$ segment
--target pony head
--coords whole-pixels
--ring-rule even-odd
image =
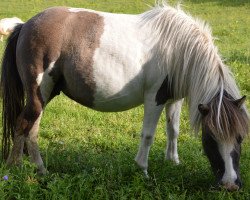
[[[202,116],[202,142],[205,153],[207,156],[211,165],[213,171],[217,179],[218,183],[226,189],[230,191],[238,190],[242,185],[240,174],[239,163],[241,151],[241,144],[245,136],[248,132],[249,119],[243,105],[246,98],[246,96],[236,100],[230,95],[225,91],[224,92],[221,100],[220,95],[215,96],[208,104],[199,104],[198,108]]]

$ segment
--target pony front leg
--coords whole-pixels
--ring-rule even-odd
[[[148,157],[150,149],[151,144],[153,143],[155,130],[161,113],[164,107],[164,105],[155,106],[157,104],[153,101],[144,104],[144,116],[142,132],[141,137],[141,141],[139,149],[137,155],[135,159],[136,163],[141,167],[147,178],[148,176],[147,170],[148,168]]]
[[[179,160],[177,146],[177,141],[179,133],[180,116],[183,99],[174,103],[166,105],[166,109],[167,127],[167,132],[168,138],[166,152],[166,159],[169,160],[173,161],[175,164],[179,164]]]

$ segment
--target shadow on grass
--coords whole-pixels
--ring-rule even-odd
[[[10,176],[13,176],[12,181],[8,186],[2,186],[9,194],[6,196],[15,198],[14,194],[22,193],[23,199],[31,197],[27,195],[32,195],[33,199],[56,199],[60,198],[69,199],[119,199],[123,196],[123,199],[166,199],[171,196],[174,199],[192,199],[205,198],[214,199],[221,195],[228,198],[232,194],[225,194],[225,191],[219,191],[218,188],[213,188],[214,178],[211,172],[208,163],[200,150],[199,146],[193,144],[192,141],[186,141],[185,147],[180,146],[180,152],[186,151],[187,155],[184,161],[182,157],[182,164],[176,166],[169,162],[163,160],[164,156],[163,152],[157,147],[152,149],[151,155],[149,161],[149,172],[150,178],[146,179],[133,160],[137,149],[133,144],[120,145],[117,149],[111,146],[106,146],[103,142],[98,143],[80,144],[74,141],[65,144],[61,142],[52,142],[48,145],[48,149],[42,149],[44,162],[45,160],[49,174],[42,177],[35,176],[33,172],[34,168],[27,163],[27,158],[24,164],[26,166],[19,171],[18,169],[11,170]],[[247,187],[244,193],[244,197],[249,193]],[[235,197],[241,197],[242,193],[237,193]]]
[[[57,173],[61,176],[75,176],[79,174],[91,176],[91,178],[97,185],[109,183],[109,190],[130,187],[141,187],[142,190],[147,190],[153,187],[158,187],[162,192],[168,188],[171,191],[182,192],[186,190],[191,193],[195,191],[199,191],[208,192],[215,181],[210,171],[208,163],[190,166],[191,163],[198,163],[195,157],[191,155],[191,159],[177,166],[170,162],[164,161],[164,154],[159,154],[158,150],[152,153],[149,160],[149,171],[150,179],[145,179],[141,170],[135,163],[134,158],[138,147],[132,147],[120,145],[120,148],[113,148],[100,143],[100,144],[90,144],[90,146],[79,146],[77,147],[73,144],[65,146],[58,144],[54,144],[50,145],[46,152],[48,154],[43,156],[47,162],[48,167],[47,168],[51,175]],[[138,178],[140,180],[135,183]]]

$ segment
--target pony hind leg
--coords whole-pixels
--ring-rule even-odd
[[[135,159],[136,163],[141,167],[147,178],[148,176],[147,170],[148,168],[148,157],[151,145],[152,145],[154,138],[155,131],[157,124],[158,121],[164,107],[164,105],[162,105],[156,106],[156,104],[154,100],[151,101],[144,104],[144,114],[143,127],[141,135],[141,141],[139,149]]]
[[[25,109],[24,111],[19,117],[17,128],[15,133],[12,151],[7,161],[8,166],[9,165],[19,165],[21,164],[23,152],[24,142],[26,142],[28,153],[30,157],[31,162],[36,164],[37,168],[37,172],[40,174],[45,174],[46,170],[44,166],[43,161],[40,154],[37,142],[38,136],[38,132],[40,121],[42,114],[42,106],[37,104],[32,106],[28,104]],[[35,105],[35,110],[34,108]]]
[[[21,165],[23,152],[24,145],[25,139],[25,137],[23,133],[23,127],[26,127],[28,122],[22,120],[23,116],[23,112],[22,112],[17,119],[17,123],[13,138],[13,146],[11,151],[7,159],[7,160],[6,164],[10,166],[13,165]]]
[[[43,163],[42,157],[41,157],[37,141],[38,139],[38,132],[43,110],[48,102],[56,95],[52,92],[54,88],[54,82],[48,71],[51,70],[48,68],[45,72],[38,74],[36,80],[38,82],[30,86],[31,87],[25,90],[28,91],[27,98],[27,103],[24,110],[20,116],[18,121],[17,128],[14,139],[13,148],[11,153],[7,162],[9,164],[13,164],[17,163],[16,160],[20,163],[22,156],[24,142],[26,142],[29,156],[30,156],[30,161],[37,166],[37,172],[40,174],[45,174],[46,170]]]
[[[41,111],[39,115],[36,120],[35,120],[31,129],[30,130],[26,139],[26,141],[29,157],[30,155],[30,161],[36,165],[37,169],[37,173],[42,175],[46,174],[47,170],[45,169],[43,161],[39,150],[38,141],[38,134],[40,122],[42,115],[43,111]]]
[[[36,101],[29,101],[26,105],[24,109],[18,117],[16,125],[15,133],[14,134],[13,145],[12,150],[7,160],[7,165],[20,165],[22,161],[23,150],[25,141],[26,141],[28,151],[31,156],[32,154],[33,153],[29,151],[29,143],[27,143],[27,137],[31,137],[29,135],[33,128],[36,123],[36,121],[40,114],[42,110],[42,108],[41,104]]]
[[[51,70],[54,66],[54,62],[52,62],[49,67],[45,71],[45,72],[38,75],[37,82],[39,87],[38,88],[37,93],[36,95],[41,104],[40,105],[42,106],[36,105],[39,110],[40,111],[36,113],[36,117],[33,121],[33,123],[32,127],[29,131],[26,141],[27,147],[31,162],[36,164],[37,168],[37,173],[43,175],[47,173],[47,170],[45,169],[43,161],[39,150],[38,141],[38,135],[40,122],[42,115],[44,109],[47,103],[55,97],[58,93],[58,92],[55,88],[55,84],[53,78],[50,74]]]
[[[167,128],[167,134],[168,138],[166,150],[166,159],[169,160],[173,161],[175,164],[179,164],[179,159],[177,147],[177,141],[179,133],[180,116],[182,103],[183,103],[183,99],[180,100],[171,104],[167,104],[166,107]]]

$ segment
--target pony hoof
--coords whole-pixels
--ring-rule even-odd
[[[48,170],[47,170],[44,168],[40,169],[37,169],[37,175],[42,176],[47,175],[49,173]]]
[[[179,159],[177,158],[178,159],[174,159],[173,162],[175,165],[179,165],[180,163]]]
[[[166,160],[170,161],[176,165],[179,165],[180,163],[180,162],[179,158],[172,158],[166,157]]]
[[[241,187],[233,183],[224,183],[226,184],[222,184],[222,188],[223,188],[230,192],[238,191],[240,188]]]
[[[147,170],[143,170],[144,175],[146,179],[149,179],[148,171]]]
[[[6,164],[8,167],[15,166],[21,166],[22,165],[22,161],[20,159],[8,158],[6,162]]]

